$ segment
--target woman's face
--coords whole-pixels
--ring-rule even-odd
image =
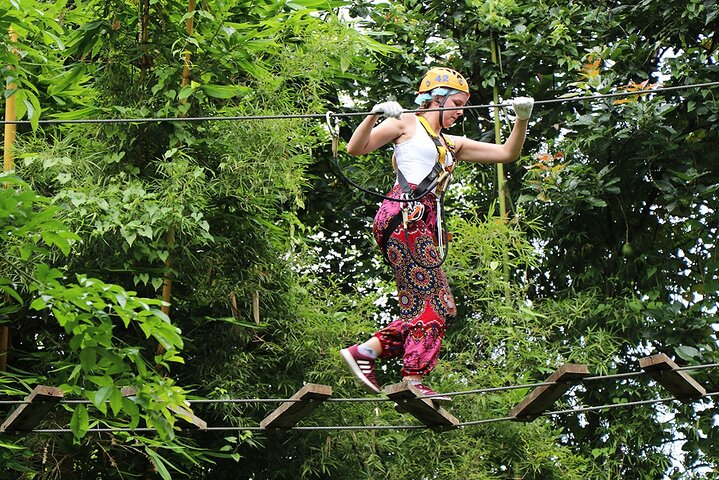
[[[469,93],[460,92],[449,96],[442,107],[449,110],[442,112],[443,128],[448,128],[454,124],[463,114],[463,109],[451,110],[454,107],[464,107],[469,99]]]

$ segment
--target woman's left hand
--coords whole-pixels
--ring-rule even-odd
[[[534,100],[532,97],[517,97],[511,102],[514,111],[518,120],[527,120],[531,117],[532,109],[533,111]]]

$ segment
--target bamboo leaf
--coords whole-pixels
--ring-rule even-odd
[[[85,436],[89,428],[89,416],[86,408],[84,404],[78,404],[75,409],[70,422],[70,427],[73,434],[76,438],[81,438]]]
[[[152,448],[146,447],[145,451],[150,458],[156,470],[164,480],[172,480],[171,476],[165,465],[166,461],[165,459],[156,453]]]
[[[204,84],[199,87],[203,91],[210,97],[222,99],[228,99],[247,94],[252,90],[248,87],[240,86],[227,86],[208,84]]]
[[[79,63],[64,73],[51,79],[51,83],[48,87],[48,94],[53,95],[57,95],[65,91],[72,86],[78,83],[79,79],[86,73],[86,67],[83,63]]]

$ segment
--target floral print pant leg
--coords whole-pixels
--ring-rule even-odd
[[[386,244],[386,255],[393,269],[397,283],[400,317],[374,334],[382,344],[381,358],[403,357],[402,375],[426,375],[435,367],[447,324],[456,314],[456,307],[444,273],[441,268],[427,268],[420,265],[436,265],[440,260],[435,246],[436,212],[433,194],[421,200],[425,207],[425,214],[422,220],[411,223],[406,232],[402,224],[392,233]],[[393,215],[402,209],[399,203],[386,200],[375,218],[373,231],[380,246],[383,231]],[[390,196],[397,196],[402,193],[397,186],[390,192]]]

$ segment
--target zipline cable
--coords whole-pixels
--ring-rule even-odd
[[[536,417],[564,416],[586,412],[619,408],[643,406],[668,402],[682,399],[673,396],[662,398],[592,406],[588,406],[540,413]],[[426,425],[350,425],[338,426],[296,426],[280,430],[307,431],[336,431],[359,430],[420,430],[432,428]],[[192,432],[213,431],[275,431],[279,429],[250,426],[211,426],[201,430],[187,430]],[[507,421],[518,421],[517,417],[504,416],[473,421],[461,422],[455,426],[460,428]],[[145,432],[156,432],[154,428],[92,428],[87,430],[88,433]],[[52,434],[73,432],[68,428],[58,428],[56,429],[35,429],[27,433],[39,433]],[[719,396],[719,392],[711,392],[697,399]]]
[[[324,119],[327,114],[317,113],[310,114],[257,115],[235,116],[200,116],[196,117],[118,118],[90,119],[52,119],[38,120],[38,124],[42,125],[65,124],[108,124],[131,123],[176,122],[232,121],[259,120],[306,119]],[[719,86],[719,81],[663,87],[627,92],[618,92],[594,95],[580,95],[572,96],[564,95],[554,99],[540,100],[535,100],[535,105],[570,102],[587,101],[595,101],[610,98],[644,95],[663,92],[700,88],[708,88]],[[432,111],[457,110],[468,110],[490,108],[499,108],[512,107],[511,103],[502,103],[498,104],[468,105],[461,107],[414,110],[404,110],[404,113],[416,113]],[[332,116],[339,117],[345,117],[366,116],[373,112],[344,112],[342,113],[333,113]],[[29,120],[0,120],[1,124],[29,125],[33,123]]]
[[[502,386],[442,393],[435,396],[455,396],[501,392],[511,390],[554,385],[566,382],[536,382],[524,384]],[[205,404],[284,403],[301,402],[301,399],[285,398],[235,398],[233,399],[190,399],[186,401],[191,404]],[[646,375],[646,371],[635,371],[631,372],[585,377],[569,383],[577,385],[589,382],[623,378],[631,378]],[[390,402],[394,401],[385,397],[331,397],[324,400],[328,402],[349,403],[380,402]],[[665,373],[683,371],[703,370],[719,367],[719,363],[711,363],[680,367],[665,371]],[[61,399],[56,403],[65,404],[92,404],[91,400],[69,399]],[[25,400],[0,400],[0,405],[19,405],[32,403]],[[430,398],[436,395],[418,396],[417,399]]]

